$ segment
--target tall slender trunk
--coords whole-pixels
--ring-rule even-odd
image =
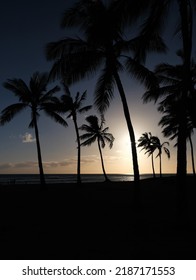
[[[160,152],[159,159],[160,173],[160,179],[162,176],[162,157]]]
[[[78,144],[77,151],[78,151],[77,156],[77,183],[80,184],[81,182],[81,173],[80,175],[81,171],[80,172],[81,168],[81,149],[80,140],[78,127],[77,123],[77,119],[76,115],[73,115],[73,120],[75,128],[77,140],[77,146]]]
[[[109,180],[106,174],[104,164],[103,157],[101,149],[101,147],[99,139],[97,140],[98,142],[98,146],[101,160],[102,168],[105,179],[107,182]]]
[[[123,107],[125,119],[126,119],[128,129],[131,142],[131,149],[132,153],[133,163],[134,179],[135,185],[139,186],[139,178],[140,180],[139,171],[136,146],[135,140],[135,136],[133,128],[128,107],[124,90],[119,76],[117,72],[117,71],[114,70],[114,76],[118,89],[121,99]]]
[[[192,164],[193,175],[195,176],[196,175],[195,172],[194,155],[193,148],[192,138],[191,140],[191,136],[190,133],[188,137],[189,139],[191,152],[191,156]]]
[[[191,9],[190,2],[186,0],[178,0],[179,7],[181,19],[181,26],[184,60],[183,66],[184,70],[183,77],[183,86],[181,102],[180,109],[179,128],[178,139],[177,162],[177,174],[178,186],[180,187],[186,184],[187,163],[186,160],[187,155],[186,154],[186,112],[187,96],[190,89],[191,82],[190,84],[191,77],[190,70],[191,61],[192,39],[192,13]]]
[[[34,125],[36,141],[37,150],[38,160],[39,169],[40,177],[40,182],[42,187],[45,188],[46,182],[45,183],[45,178],[43,168],[41,152],[39,136],[39,133],[37,123],[36,113],[33,113]]]
[[[154,157],[152,152],[151,160],[152,164],[153,178],[156,178],[154,164]]]
[[[177,179],[178,201],[178,205],[179,215],[180,219],[186,219],[187,217],[186,213],[187,207],[187,190],[186,185],[187,163],[187,152],[186,148],[187,126],[187,118],[186,114],[187,106],[187,98],[188,94],[191,89],[191,69],[190,71],[191,65],[192,39],[192,11],[189,0],[178,0],[179,9],[181,18],[181,27],[183,50],[183,54],[184,58],[183,65],[183,75],[182,96],[180,102],[179,127],[177,145]]]

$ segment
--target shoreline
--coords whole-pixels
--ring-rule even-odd
[[[39,174],[0,174],[0,184],[6,184],[4,185],[11,184],[39,184],[40,182],[39,178]],[[77,174],[45,174],[45,177],[47,184],[62,183],[77,183]],[[102,174],[81,174],[81,179],[82,183],[84,183],[91,182],[89,183],[98,182],[104,182],[104,175]],[[109,179],[112,181],[120,181],[124,182],[129,181],[129,182],[134,180],[134,176],[130,174],[108,174]],[[140,180],[142,180],[146,178],[153,178],[153,174],[140,174]],[[163,177],[171,176],[175,176],[175,174],[163,174]],[[159,175],[159,174],[155,175],[158,179]]]

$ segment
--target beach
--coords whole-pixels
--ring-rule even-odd
[[[134,182],[104,182],[76,184],[51,184],[47,186],[47,190],[40,190],[40,185],[0,185],[1,212],[0,241],[1,248],[0,253],[1,259],[111,259],[196,259],[195,243],[196,223],[195,182],[193,177],[187,176],[187,206],[183,213],[179,214],[177,204],[176,177],[169,177],[152,179],[152,178],[141,180],[139,191],[135,197]]]

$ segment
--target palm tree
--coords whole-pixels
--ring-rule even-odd
[[[175,2],[178,8],[180,18],[180,22],[177,29],[177,33],[180,33],[182,41],[182,48],[184,56],[183,61],[183,73],[182,94],[181,103],[179,104],[181,113],[179,120],[178,138],[177,161],[177,176],[179,188],[185,185],[186,175],[186,135],[184,132],[186,129],[186,110],[184,107],[188,95],[191,90],[191,57],[192,53],[193,19],[193,13],[196,9],[194,10],[191,4],[193,4],[196,8],[196,4],[194,0],[176,0]],[[141,33],[144,37],[150,32],[154,33],[161,34],[164,28],[165,19],[168,13],[169,7],[174,1],[172,0],[165,0],[161,1],[151,0],[150,3],[150,11],[149,16],[144,25]]]
[[[38,126],[37,122],[40,115],[39,111],[43,111],[54,120],[62,125],[67,126],[66,122],[59,114],[55,112],[55,105],[56,99],[53,95],[61,89],[57,86],[53,87],[51,90],[47,91],[48,79],[48,73],[43,73],[35,72],[32,76],[28,85],[21,79],[9,79],[3,83],[3,86],[14,94],[18,98],[19,102],[11,105],[2,110],[0,118],[0,124],[3,125],[9,122],[19,113],[26,108],[30,108],[31,112],[31,121],[29,125],[30,128],[34,128],[35,132],[36,141],[37,149],[38,161],[40,176],[40,182],[42,187],[46,186],[45,185],[45,180],[42,161],[41,150],[39,136]]]
[[[135,135],[130,115],[125,93],[121,79],[120,74],[124,69],[130,73],[134,73],[135,77],[143,81],[148,88],[153,85],[148,81],[153,77],[150,72],[146,70],[144,66],[139,65],[135,59],[127,55],[135,52],[139,44],[139,40],[135,38],[127,40],[124,31],[125,24],[119,18],[119,13],[113,6],[113,0],[107,6],[101,1],[93,1],[83,0],[76,3],[72,9],[65,11],[62,21],[62,27],[80,27],[83,32],[83,39],[79,38],[68,38],[47,44],[46,55],[48,60],[55,60],[51,72],[51,79],[60,78],[66,78],[66,83],[73,83],[78,81],[95,73],[101,69],[101,74],[98,78],[95,90],[95,104],[99,111],[103,114],[110,104],[111,99],[114,97],[114,87],[116,86],[119,92],[128,129],[130,138],[133,163],[134,177],[135,184],[139,183],[139,171],[136,146],[135,141]],[[153,44],[155,38],[149,37],[150,43],[147,44],[147,50],[161,51],[165,50],[165,46],[158,34],[156,37],[156,43]]]
[[[149,133],[146,132],[142,134],[142,136],[138,139],[139,145],[138,143],[138,147],[142,147],[141,151],[142,150],[146,150],[145,154],[148,154],[148,156],[151,156],[152,167],[153,175],[154,179],[156,177],[155,173],[154,162],[154,152],[156,148],[152,140],[152,135],[149,131]]]
[[[164,115],[159,123],[162,127],[165,127],[163,131],[164,136],[168,137],[172,140],[177,137],[177,144],[178,150],[180,146],[178,137],[179,135],[180,126],[182,110],[183,81],[183,77],[184,73],[182,63],[174,66],[169,64],[162,63],[155,67],[155,74],[159,80],[161,86],[157,89],[148,91],[144,94],[143,98],[145,102],[152,100],[156,101],[162,97],[162,101],[159,103],[158,110]],[[195,93],[194,89],[196,81],[196,65],[193,59],[191,62],[190,76],[191,76],[190,86],[190,90],[189,94],[186,99],[183,110],[186,115],[184,133],[185,137],[189,140],[191,147],[191,153],[193,169],[194,171],[194,165],[193,148],[191,139],[191,135],[193,132],[195,126],[193,109],[195,105],[194,99]],[[177,51],[177,55],[183,59],[183,55],[181,51]]]
[[[87,124],[83,124],[80,128],[81,130],[87,132],[80,136],[81,141],[82,140],[86,140],[80,145],[84,146],[88,146],[97,141],[100,155],[102,168],[105,179],[107,181],[109,180],[106,174],[104,164],[102,152],[101,148],[104,148],[107,142],[109,145],[110,149],[112,148],[114,140],[114,138],[112,134],[107,132],[109,129],[109,127],[104,128],[105,121],[102,115],[101,122],[99,125],[99,120],[97,116],[91,115],[86,118],[87,123],[88,121],[88,126]]]
[[[164,150],[165,154],[166,154],[169,160],[170,156],[170,152],[168,148],[166,147],[165,146],[165,145],[169,146],[169,142],[165,142],[161,143],[159,138],[156,136],[152,136],[151,138],[152,144],[154,147],[154,151],[157,150],[158,150],[158,153],[156,157],[159,157],[160,174],[160,177],[162,177],[162,150]]]
[[[81,161],[81,149],[79,132],[77,118],[77,114],[80,113],[80,114],[86,112],[92,108],[92,106],[90,105],[86,106],[82,106],[84,101],[86,100],[86,96],[87,92],[86,91],[81,94],[78,92],[77,93],[74,100],[71,96],[71,95],[70,91],[68,87],[65,83],[63,83],[65,94],[61,96],[61,102],[62,100],[64,110],[69,112],[69,116],[68,114],[67,118],[72,118],[73,120],[76,134],[77,142],[78,157],[77,164],[77,183],[81,183],[80,165]]]
[[[160,121],[159,120],[159,125],[163,128],[162,132],[164,136],[170,138],[168,139],[173,140],[177,138],[178,134],[178,126],[179,128],[178,119],[178,106],[176,101],[169,104],[163,106],[163,102],[160,103],[159,110],[164,114]],[[193,171],[193,175],[195,176],[195,171],[194,156],[193,145],[191,136],[194,132],[194,124],[191,117],[187,116],[187,138],[190,144],[191,154],[192,167]],[[175,143],[174,147],[176,147],[178,143]]]

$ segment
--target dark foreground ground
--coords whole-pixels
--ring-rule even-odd
[[[40,191],[38,185],[0,186],[0,259],[183,259],[196,259],[196,185],[190,176],[187,181],[188,199],[188,206],[184,216],[179,216],[176,205],[176,198],[175,177],[171,178],[153,179],[142,180],[138,201],[134,200],[133,182],[90,183],[79,186],[75,184],[61,185],[50,185],[46,191]]]

